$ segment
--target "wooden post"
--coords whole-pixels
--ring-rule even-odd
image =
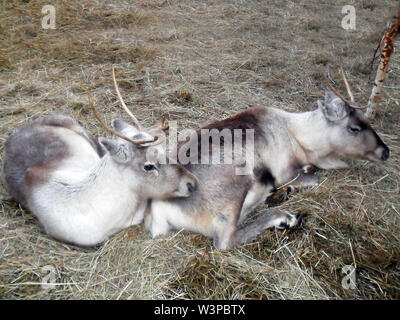
[[[394,17],[390,26],[386,32],[381,43],[381,52],[379,60],[379,63],[371,94],[368,103],[368,107],[366,111],[366,116],[369,118],[374,118],[376,114],[376,106],[379,100],[382,89],[383,84],[387,77],[387,72],[390,59],[393,49],[393,44],[396,37],[399,32],[400,26],[400,7],[395,17]]]

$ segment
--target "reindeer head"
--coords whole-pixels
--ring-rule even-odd
[[[136,186],[136,191],[145,195],[149,198],[158,199],[165,199],[177,197],[186,197],[190,196],[197,186],[197,182],[194,176],[187,170],[179,164],[173,164],[160,160],[165,158],[166,151],[164,145],[160,143],[150,143],[145,141],[154,140],[152,134],[146,131],[140,131],[139,128],[120,119],[116,119],[112,121],[113,129],[128,138],[135,141],[140,141],[140,144],[134,144],[127,140],[119,137],[115,140],[100,138],[99,141],[108,151],[113,158],[123,167],[125,167],[126,177],[135,188]]]
[[[327,127],[330,131],[329,135],[330,143],[333,147],[336,153],[345,158],[352,159],[362,159],[374,161],[386,161],[389,157],[389,149],[384,143],[373,129],[361,110],[365,108],[356,103],[347,80],[341,62],[340,67],[343,78],[350,100],[349,101],[337,90],[333,87],[323,72],[324,79],[332,90],[325,93],[325,101],[318,100],[318,105],[327,122]]]
[[[169,128],[164,125],[166,117],[163,117],[159,123],[149,128],[144,127],[129,110],[126,106],[119,92],[118,86],[115,79],[115,72],[113,67],[113,77],[116,90],[122,106],[132,119],[134,124],[129,124],[118,118],[112,122],[112,128],[108,127],[96,111],[91,98],[90,90],[88,90],[89,103],[95,116],[105,129],[117,136],[117,139],[113,140],[105,138],[99,138],[99,142],[115,163],[124,172],[124,176],[129,182],[136,192],[147,198],[160,199],[165,199],[177,197],[186,197],[190,196],[197,186],[197,180],[191,173],[179,164],[160,163],[160,156],[165,155],[166,150],[162,143],[165,138],[164,132]]]

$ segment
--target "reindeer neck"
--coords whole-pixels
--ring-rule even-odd
[[[298,154],[306,164],[312,164],[317,165],[320,160],[328,156],[333,152],[330,149],[327,135],[326,122],[322,113],[318,110],[300,113],[288,113],[288,126],[287,128],[293,143],[296,155]]]
[[[86,170],[75,170],[68,167],[65,171],[57,172],[55,182],[61,193],[67,194],[69,199],[89,198],[94,199],[105,196],[105,195],[110,199],[114,193],[118,197],[121,189],[122,191],[127,192],[128,187],[122,174],[121,174],[112,158],[107,154],[106,154],[90,168]]]
[[[51,184],[46,185],[42,190],[41,194],[47,194],[52,193],[52,200],[51,209],[60,212],[74,212],[83,213],[87,217],[96,217],[98,224],[107,223],[117,226],[128,226],[134,223],[139,223],[143,216],[148,200],[137,195],[133,190],[134,186],[129,183],[130,178],[125,171],[118,167],[111,157],[106,154],[103,158],[96,160],[94,165],[89,168],[78,170],[74,170],[73,166],[74,160],[65,166],[63,171],[59,170],[54,173]],[[41,209],[40,194],[38,198],[33,199],[33,205],[39,210]],[[35,206],[38,201],[39,206]]]

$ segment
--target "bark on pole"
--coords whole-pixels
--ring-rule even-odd
[[[393,19],[390,26],[386,32],[381,43],[381,50],[378,67],[375,79],[373,85],[372,92],[368,102],[368,107],[366,111],[366,116],[369,118],[374,118],[376,114],[376,106],[379,100],[382,89],[383,84],[387,77],[388,66],[393,49],[394,40],[399,32],[400,26],[400,6],[397,12],[397,14]]]

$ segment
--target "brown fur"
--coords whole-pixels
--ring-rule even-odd
[[[295,115],[275,109],[259,108],[248,109],[227,119],[204,126],[196,131],[197,139],[189,139],[178,145],[178,151],[198,150],[202,157],[201,143],[204,138],[201,130],[219,130],[221,140],[216,141],[208,134],[209,140],[208,149],[203,151],[209,158],[215,144],[219,144],[221,155],[224,151],[223,130],[229,130],[233,138],[235,129],[241,129],[244,137],[247,129],[254,129],[254,166],[252,175],[244,176],[237,175],[235,170],[239,164],[200,164],[190,163],[184,166],[199,179],[199,188],[190,198],[167,201],[176,205],[176,212],[169,207],[165,208],[157,204],[153,213],[156,217],[152,231],[153,235],[162,232],[163,213],[167,214],[168,225],[203,233],[213,238],[217,248],[228,248],[245,242],[255,237],[266,228],[275,227],[295,227],[301,220],[300,216],[277,210],[269,210],[253,222],[241,228],[238,225],[279,186],[291,182],[292,186],[309,187],[318,184],[318,176],[313,174],[313,167],[336,168],[346,164],[339,160],[341,154],[350,159],[362,158],[371,150],[379,154],[378,158],[383,158],[388,149],[358,111],[353,111],[338,101],[338,97],[332,93],[327,92],[324,103],[320,101],[321,109],[306,113]],[[318,130],[325,129],[335,138],[330,141],[328,137],[318,135]],[[351,131],[352,126],[360,126],[359,133]],[[348,140],[349,144],[345,146],[343,142]],[[151,228],[150,218],[147,225]]]
[[[267,113],[267,109],[258,107],[259,108],[251,108],[244,110],[244,111],[226,119],[212,123],[201,128],[202,129],[216,129],[220,130],[227,129],[232,130],[237,129],[241,129],[245,133],[247,129],[255,129],[255,136],[258,136],[263,133],[260,125],[260,121]],[[200,133],[200,129],[196,132]]]

